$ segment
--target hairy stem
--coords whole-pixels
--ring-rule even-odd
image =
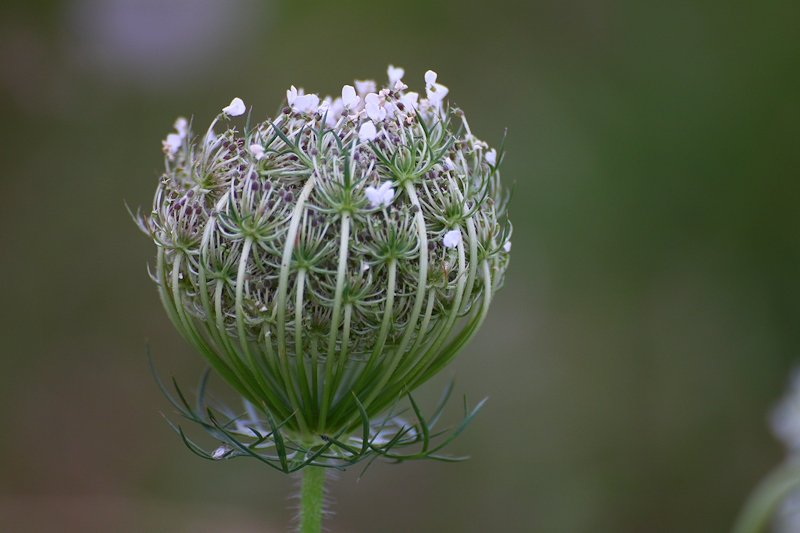
[[[320,533],[322,530],[322,518],[324,507],[324,495],[325,467],[306,466],[302,471],[299,513],[299,533]]]

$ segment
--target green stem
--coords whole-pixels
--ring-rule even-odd
[[[299,514],[299,533],[321,533],[322,529],[322,516],[324,508],[324,493],[325,467],[306,466],[302,471]]]
[[[774,470],[763,480],[750,496],[741,512],[733,529],[733,533],[756,533],[764,531],[771,520],[775,510],[784,500],[788,495],[800,488],[800,460],[793,460],[785,463]]]

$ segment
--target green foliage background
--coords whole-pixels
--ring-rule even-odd
[[[778,399],[800,354],[800,11],[798,2],[568,1],[248,2],[240,32],[191,65],[149,77],[147,69],[99,68],[76,51],[85,36],[74,28],[74,5],[97,5],[91,0],[67,2],[9,0],[0,7],[0,370],[0,522],[5,532],[254,532],[283,530],[294,480],[244,460],[209,464],[188,453],[157,412],[169,408],[148,372],[144,346],[148,338],[160,371],[193,382],[203,365],[169,324],[145,268],[155,249],[136,229],[122,204],[149,207],[162,161],[160,143],[178,114],[204,125],[236,95],[261,116],[274,113],[290,84],[333,95],[354,78],[383,78],[388,62],[405,67],[408,85],[421,90],[424,70],[435,69],[478,136],[497,146],[508,126],[504,180],[515,183],[513,256],[507,283],[477,339],[453,365],[458,392],[491,400],[451,451],[474,456],[465,464],[376,465],[357,483],[358,471],[345,473],[333,486],[337,517],[328,523],[332,532],[726,532],[750,489],[784,454],[767,427],[767,411]],[[419,403],[431,406],[449,375],[423,388]]]

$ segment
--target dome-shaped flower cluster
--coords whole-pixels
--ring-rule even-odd
[[[508,194],[501,186],[498,169],[503,155],[472,135],[462,111],[445,105],[446,89],[431,70],[425,74],[426,98],[408,90],[402,80],[403,70],[389,66],[389,86],[379,90],[372,80],[343,86],[341,97],[324,99],[292,87],[287,93],[287,105],[276,118],[237,130],[233,125],[217,136],[213,129],[218,123],[247,112],[241,98],[233,99],[202,136],[195,138],[186,119],[179,119],[163,144],[166,168],[157,188],[152,213],[137,220],[159,247],[154,276],[167,312],[179,331],[248,402],[249,420],[280,420],[280,432],[304,446],[324,443],[330,434],[350,436],[365,416],[371,420],[448,364],[477,330],[495,293],[502,285],[510,251],[510,225],[504,220]]]

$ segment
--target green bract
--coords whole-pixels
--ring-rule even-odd
[[[245,400],[245,414],[210,410],[204,403],[205,376],[193,406],[180,393],[176,406],[183,415],[201,424],[225,444],[210,454],[183,437],[195,452],[212,459],[248,454],[288,472],[308,464],[342,467],[375,453],[395,458],[433,456],[443,446],[430,447],[431,426],[411,399],[415,422],[408,425],[394,413],[396,401],[443,369],[476,332],[503,281],[510,249],[510,227],[504,220],[508,195],[500,183],[498,168],[503,156],[472,135],[460,110],[442,107],[441,97],[448,89],[432,82],[428,99],[419,100],[398,80],[393,87],[355,97],[352,86],[342,91],[349,105],[289,91],[289,106],[278,117],[238,131],[234,126],[217,136],[212,131],[217,122],[243,113],[244,104],[236,98],[200,138],[180,118],[164,145],[166,169],[156,191],[152,213],[137,220],[159,248],[154,276],[167,314],[183,336]],[[404,456],[397,455],[392,448],[422,442],[423,451]]]

